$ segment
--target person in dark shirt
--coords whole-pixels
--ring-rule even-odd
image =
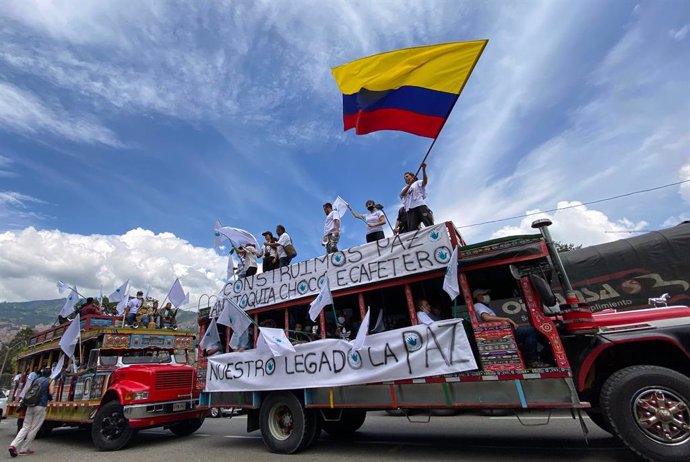
[[[54,391],[54,381],[50,378],[51,374],[51,368],[45,367],[41,372],[41,376],[35,379],[40,385],[40,398],[38,403],[34,406],[27,406],[24,422],[21,429],[8,448],[11,457],[17,457],[18,454],[25,455],[29,455],[34,453],[30,447],[37,434],[44,422],[48,403],[52,398]]]
[[[83,316],[98,314],[101,314],[101,312],[97,305],[95,303],[93,298],[92,297],[88,297],[86,301],[86,303],[81,309],[80,314],[83,318]]]

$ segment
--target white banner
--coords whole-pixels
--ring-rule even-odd
[[[229,282],[222,291],[224,296],[233,300],[243,309],[260,307],[317,294],[324,280],[324,276],[328,275],[331,291],[337,294],[338,289],[351,287],[415,273],[420,273],[447,267],[452,251],[449,237],[444,223],[422,230],[388,238],[354,247],[271,271]]]
[[[478,369],[460,318],[436,322],[430,325],[421,325],[398,329],[368,336],[365,347],[359,352],[352,350],[352,344],[344,340],[328,339],[295,345],[295,353],[287,352],[282,356],[274,357],[270,354],[259,354],[256,349],[208,357],[206,391],[257,391],[312,388],[361,384],[417,378],[454,373]]]

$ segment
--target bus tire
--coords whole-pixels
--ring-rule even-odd
[[[299,449],[300,451],[308,448],[317,441],[322,431],[323,421],[319,410],[311,409],[306,409],[305,414],[307,419],[306,432],[306,436]]]
[[[123,412],[123,407],[118,401],[111,401],[104,404],[95,415],[91,430],[91,434],[92,440],[97,449],[103,451],[112,451],[121,449],[129,442],[134,432],[128,423]]]
[[[174,433],[176,436],[181,437],[190,435],[197,431],[204,423],[204,418],[191,419],[183,421],[175,424],[169,427],[170,431]]]
[[[211,418],[220,418],[221,416],[221,412],[219,408],[211,408],[210,413],[211,414],[209,414]]]
[[[331,436],[335,438],[347,438],[352,437],[357,430],[362,426],[366,418],[366,411],[355,409],[343,409],[341,419],[337,421],[323,421],[323,429]]]
[[[601,394],[601,408],[614,433],[629,448],[647,460],[666,462],[687,461],[690,448],[690,378],[673,370],[661,367],[644,365],[627,367],[611,375],[604,384]]]
[[[300,450],[302,446],[306,444],[305,440],[311,436],[307,434],[308,426],[308,413],[299,400],[293,393],[284,391],[270,393],[261,406],[259,420],[263,442],[271,452],[282,454],[292,454]]]
[[[56,425],[52,422],[44,422],[37,433],[36,436],[37,439],[44,438],[50,436],[52,432]]]

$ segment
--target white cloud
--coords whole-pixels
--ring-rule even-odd
[[[684,201],[690,204],[690,182],[688,183],[684,183],[680,185],[680,194]],[[683,181],[690,180],[690,162],[681,167],[679,174],[680,180]]]
[[[7,229],[19,229],[36,222],[48,218],[42,214],[32,210],[32,206],[38,204],[46,204],[42,200],[25,194],[13,191],[0,191],[0,230]]]
[[[669,36],[675,40],[679,41],[684,39],[686,37],[689,30],[690,29],[688,25],[684,25],[682,28],[678,29],[679,30],[673,29],[669,30]]]
[[[539,210],[530,210],[525,213],[534,215],[524,218],[518,226],[506,226],[493,233],[493,238],[503,237],[518,234],[530,234],[538,232],[531,227],[532,222],[541,218],[549,218],[554,223],[550,228],[553,239],[566,243],[588,246],[616,240],[630,236],[629,232],[645,230],[647,223],[643,221],[634,223],[626,219],[613,221],[605,214],[597,210],[589,209],[585,206],[579,206],[581,203],[575,201],[571,202],[562,201],[557,204],[557,208],[571,207],[576,206],[565,210],[559,210],[553,213],[539,213]]]
[[[436,152],[431,154],[429,197],[435,215],[466,225],[524,213],[527,209],[548,209],[556,198],[594,200],[671,182],[690,150],[690,104],[677,96],[687,89],[688,62],[680,55],[667,55],[662,52],[667,43],[662,32],[643,15],[634,16],[616,42],[582,57],[583,50],[573,44],[582,43],[582,31],[592,26],[595,3],[575,2],[566,21],[562,17],[562,5],[554,2],[528,4],[531,8],[513,16],[502,9],[495,21],[496,33],[445,128]],[[638,221],[663,221],[663,217],[647,218],[658,211],[650,205],[662,192],[600,205],[615,223],[624,205]],[[487,237],[496,227],[467,227],[466,236],[471,241]],[[544,36],[550,37],[547,43],[539,40]],[[671,208],[666,215],[677,212]]]
[[[222,286],[221,280],[225,275],[226,258],[217,256],[212,249],[196,247],[170,233],[155,234],[151,231],[138,228],[121,235],[86,235],[70,234],[55,230],[40,230],[30,227],[20,231],[9,231],[0,234],[0,296],[3,300],[16,301],[59,298],[54,285],[58,279],[76,285],[81,293],[86,296],[97,295],[100,288],[107,294],[129,278],[135,290],[145,290],[147,285],[151,284],[151,296],[163,299],[175,278],[180,277],[184,287],[191,292],[192,303],[189,308],[196,309],[196,302],[202,294],[215,294]]]
[[[13,160],[6,156],[0,155],[0,177],[11,177],[16,176],[16,173],[11,170],[11,167],[13,163]]]
[[[0,127],[31,135],[37,133],[49,133],[67,138],[78,142],[99,143],[115,146],[119,144],[114,135],[110,130],[85,118],[70,114],[58,104],[53,104],[51,108],[44,104],[33,94],[9,83],[0,81]]]

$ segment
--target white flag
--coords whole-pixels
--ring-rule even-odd
[[[260,336],[257,345],[257,352],[260,354],[265,354],[269,352],[274,356],[281,356],[286,353],[291,352],[295,352],[294,346],[292,345],[282,329],[274,328],[260,327]]]
[[[221,341],[218,331],[215,317],[209,324],[203,337],[200,343],[201,350],[206,350],[214,346],[220,345]]]
[[[339,219],[342,219],[343,215],[348,211],[348,204],[344,199],[339,196],[338,195],[336,199],[333,203],[333,209],[337,214]]]
[[[310,305],[309,310],[309,314],[312,321],[315,321],[324,307],[328,305],[333,303],[332,297],[329,285],[329,281],[327,276],[325,276],[324,281],[318,296],[314,299]]]
[[[458,267],[457,250],[457,245],[453,251],[449,262],[446,271],[443,284],[443,288],[448,294],[453,301],[460,293],[458,282],[457,267]]]
[[[230,342],[230,347],[234,350],[241,348],[245,348],[245,349],[250,347],[249,342],[249,328],[241,335],[233,331],[233,333]]]
[[[190,300],[190,293],[188,290],[185,295],[185,298],[183,302],[183,305],[185,305],[189,304]]]
[[[66,299],[62,309],[61,310],[59,315],[64,318],[68,317],[74,310],[74,308],[79,299],[76,290],[76,286],[74,289],[70,288],[70,292]]]
[[[59,345],[63,352],[69,357],[73,357],[75,348],[79,340],[80,334],[80,316],[78,313],[77,316],[72,320],[70,325],[65,331],[59,343]]]
[[[98,302],[99,300],[99,307],[102,307],[103,301],[103,292],[102,288],[100,288],[99,293]]]
[[[148,285],[146,290],[144,294],[143,300],[146,301],[148,299],[151,286],[149,285]]]
[[[227,274],[227,282],[230,282],[233,278],[235,272],[235,268],[234,261],[231,253],[228,255]]]
[[[123,298],[127,290],[129,284],[129,280],[126,281],[126,282],[119,287],[112,293],[108,296],[109,302],[120,302]]]
[[[176,308],[178,308],[184,304],[186,296],[183,288],[178,277],[173,284],[170,290],[168,297],[169,299]]]
[[[118,303],[116,307],[117,313],[118,315],[122,315],[129,300],[129,289],[128,287],[126,292]]]
[[[234,340],[236,334],[239,338],[253,323],[251,319],[236,303],[229,299],[225,298],[223,300],[223,308],[218,318],[217,323],[223,325],[231,327],[234,333],[233,338]]]
[[[51,370],[51,374],[50,378],[52,379],[56,379],[62,371],[64,364],[65,355],[64,354],[60,354],[60,358],[59,358],[58,362],[53,364]]]
[[[219,248],[225,241],[230,240],[236,247],[251,245],[258,249],[260,245],[256,237],[246,230],[225,226],[226,227],[221,227],[219,222],[216,222],[214,233],[214,244]]]
[[[62,281],[57,281],[57,286],[59,294],[62,294],[69,288],[67,284],[66,284]]]
[[[361,350],[364,346],[367,335],[369,329],[370,317],[370,309],[368,309],[364,319],[363,319],[358,331],[357,335],[353,343],[352,349],[356,351]]]
[[[375,325],[373,329],[372,328],[372,333],[376,333],[383,332],[385,325],[384,327],[383,316],[383,311],[382,307],[379,311]]]

